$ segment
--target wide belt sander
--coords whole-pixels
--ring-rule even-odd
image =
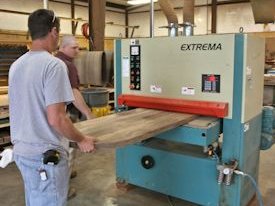
[[[155,109],[164,115],[158,122],[158,115],[147,118],[152,120],[151,124],[142,124],[146,117],[137,124],[135,116],[128,125],[133,125],[133,130],[115,138],[125,138],[132,133],[141,132],[152,138],[137,144],[128,144],[116,150],[116,179],[119,184],[131,184],[185,200],[199,205],[218,206],[246,206],[255,194],[255,189],[248,179],[235,176],[235,169],[239,170],[250,175],[257,181],[259,162],[259,154],[261,138],[261,122],[263,87],[264,61],[264,41],[254,36],[245,34],[227,34],[223,35],[206,35],[150,38],[130,39],[120,39],[115,41],[115,99],[116,107],[123,106],[137,108]],[[193,117],[176,125],[169,126],[163,131],[161,123],[168,123],[174,115],[184,118],[187,114]],[[122,124],[118,124],[114,131],[118,132],[127,130]],[[154,132],[144,132],[150,127]],[[170,111],[173,115],[169,116]]]
[[[264,41],[254,36],[245,34],[227,34],[223,35],[213,35],[172,38],[168,37],[131,39],[120,39],[115,41],[115,109],[121,108],[135,109],[88,121],[77,123],[76,127],[85,134],[90,134],[97,139],[97,147],[117,147],[116,152],[116,179],[119,185],[132,184],[201,205],[216,206],[246,206],[255,194],[255,189],[248,179],[235,176],[235,171],[238,170],[249,175],[257,181],[259,164],[259,155],[261,139],[263,84],[264,62]]]

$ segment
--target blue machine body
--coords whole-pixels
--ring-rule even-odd
[[[132,145],[122,149],[117,149],[117,177],[122,179],[129,183],[153,190],[159,192],[203,205],[218,205],[219,199],[219,187],[216,180],[217,179],[216,160],[200,155],[202,149],[195,146],[191,148],[183,148],[187,145],[177,145],[163,141],[165,140],[156,139],[143,145]],[[155,166],[151,169],[143,169],[141,162],[141,158],[145,155],[151,155],[155,160]]]
[[[118,181],[126,182],[135,185],[195,203],[200,205],[211,206],[243,206],[247,205],[255,193],[255,189],[249,180],[235,175],[232,184],[228,186],[223,184],[219,185],[217,182],[217,165],[230,162],[232,160],[238,161],[238,169],[245,172],[258,179],[259,157],[261,133],[261,124],[262,118],[261,113],[253,117],[246,122],[242,122],[243,85],[244,43],[244,34],[235,34],[234,57],[234,76],[232,118],[218,120],[206,128],[200,128],[189,126],[182,126],[158,135],[142,143],[131,145],[116,150],[116,174]],[[121,51],[121,40],[116,40],[116,96],[122,93],[121,84]],[[222,133],[222,151],[220,156],[220,160],[203,152],[203,148],[218,140]],[[147,169],[142,166],[141,159],[145,156],[149,156],[154,159],[154,163],[152,167]]]
[[[181,143],[185,143],[195,145],[199,145],[205,147],[206,147],[216,141],[217,141],[220,135],[220,121],[218,120],[211,123],[211,124],[206,127],[194,127],[190,125],[185,125],[162,133],[157,136],[159,138],[167,140]]]

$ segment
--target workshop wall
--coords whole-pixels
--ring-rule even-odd
[[[275,24],[270,24],[266,27],[262,24],[255,24],[254,21],[252,10],[250,3],[237,3],[239,4],[219,5],[217,13],[217,33],[234,33],[239,32],[239,28],[243,27],[245,32],[275,31]],[[26,15],[15,14],[0,12],[0,30],[12,30],[27,31],[27,20],[28,16]],[[211,7],[202,6],[195,8],[195,23],[194,34],[197,35],[211,33]],[[36,9],[43,7],[43,0],[0,0],[0,8],[3,9],[25,12],[31,12]],[[150,32],[149,29],[149,12],[142,12],[138,13],[129,13],[129,26],[141,26],[134,31],[134,37],[148,37]],[[156,11],[155,14],[154,36],[167,36],[168,32],[166,28],[158,28],[167,25],[167,21],[162,11]],[[71,14],[70,5],[53,2],[49,2],[49,8],[55,11],[58,16],[66,17],[70,18]],[[125,28],[106,24],[105,31],[105,37],[125,37]],[[115,24],[125,25],[125,15],[122,13],[106,11],[106,22],[112,22]],[[81,18],[87,20],[88,18],[88,11],[87,7],[77,6],[75,8],[75,18]],[[61,34],[71,34],[71,22],[68,20],[61,20]],[[183,16],[182,9],[175,9],[180,23],[182,23]],[[76,32],[79,36],[81,34],[80,27],[85,22],[80,22]],[[132,29],[129,29],[129,36],[131,35]]]
[[[250,3],[244,3],[240,4],[226,5],[218,6],[217,17],[217,33],[238,33],[241,26],[242,28],[243,26],[244,32],[260,32],[265,31],[264,26],[264,24],[255,24],[251,5]],[[271,31],[275,31],[275,25],[269,24],[270,30]]]
[[[27,23],[28,15],[16,14],[0,12],[0,30],[8,30],[27,31]],[[43,1],[33,0],[0,0],[0,8],[3,9],[16,11],[23,12],[31,12],[35,10],[43,7]],[[71,18],[71,12],[70,5],[53,2],[49,2],[49,9],[54,10],[57,15],[58,16]],[[125,25],[125,15],[122,13],[106,11],[106,22],[112,22],[115,24],[120,24]],[[119,27],[110,25],[106,25],[105,30],[105,37],[114,37],[125,36],[125,30],[123,27]],[[88,21],[88,8],[80,6],[75,6],[75,18],[81,18]],[[71,21],[67,20],[61,20],[61,34],[71,34]],[[85,22],[80,22],[77,29],[77,34],[81,34],[81,25]]]
[[[250,3],[237,3],[239,4],[222,5],[218,6],[217,13],[217,33],[235,33],[239,32],[239,28],[242,27],[244,28],[244,32],[254,32],[271,31],[275,31],[275,25],[270,23],[266,29],[263,24],[255,24],[251,6]],[[195,7],[195,22],[194,35],[207,34],[211,33],[211,7],[205,7]],[[135,37],[148,37],[150,32],[149,29],[149,12],[141,12],[137,13],[129,14],[129,25],[139,25],[140,27],[135,33]],[[154,36],[167,36],[168,32],[167,29],[160,29],[159,26],[167,26],[167,21],[162,12],[163,11],[155,11],[154,30]],[[175,9],[180,23],[182,23],[182,19],[183,13],[181,9]]]

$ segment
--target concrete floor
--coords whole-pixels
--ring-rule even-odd
[[[151,206],[155,205],[160,206],[169,206],[168,198],[164,195],[159,193],[136,187],[127,192],[116,189],[115,184],[114,150],[101,150],[93,154],[84,154],[78,153],[76,166],[78,174],[78,176],[71,181],[71,185],[77,189],[77,196],[68,202],[68,206],[142,206],[140,205]],[[20,206],[24,205],[24,196],[23,185],[19,171],[17,169],[14,163],[4,169],[0,169],[0,205],[11,206]],[[259,183],[265,205],[266,206],[275,206],[275,157],[275,145],[273,148],[267,151],[262,151],[261,153],[260,174]],[[175,198],[171,198],[175,206],[193,206],[195,205]],[[249,206],[258,206],[256,199]]]

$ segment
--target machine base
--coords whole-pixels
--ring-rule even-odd
[[[116,154],[117,162],[117,178],[126,182],[168,195],[182,199],[202,205],[217,206],[219,202],[219,186],[217,183],[217,177],[216,160],[208,157],[201,151],[201,147],[184,145],[185,144],[177,144],[154,138],[153,140],[148,142],[144,145],[131,145],[121,149],[118,149]],[[150,163],[151,159],[145,159],[145,166],[143,163],[144,157],[151,157],[154,162]]]

